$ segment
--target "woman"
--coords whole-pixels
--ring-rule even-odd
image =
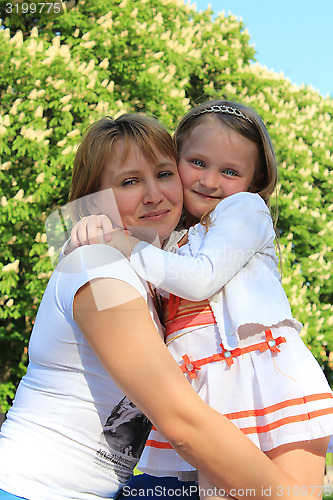
[[[300,486],[259,451],[233,424],[206,405],[188,383],[164,344],[162,330],[157,313],[158,305],[153,289],[136,275],[120,252],[106,245],[79,247],[60,262],[50,279],[38,312],[29,347],[30,364],[0,433],[0,487],[3,491],[0,498],[21,498],[38,500],[114,498],[128,480],[140,454],[150,427],[147,417],[182,457],[203,473],[218,487],[235,496],[244,496],[244,491],[251,490],[250,496],[275,498],[297,496]],[[182,189],[177,170],[176,157],[169,134],[153,119],[139,115],[124,115],[116,120],[102,119],[90,128],[75,157],[71,194],[71,201],[78,200],[74,210],[82,215],[93,211],[113,215],[116,203],[119,221],[141,239],[147,230],[147,239],[152,240],[156,233],[160,242],[168,238],[179,219],[182,206]],[[98,191],[103,194],[97,198],[81,198]],[[312,492],[305,492],[304,497],[310,498]]]

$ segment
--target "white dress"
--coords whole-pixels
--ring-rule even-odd
[[[269,211],[258,194],[240,193],[221,201],[211,215],[213,226],[206,232],[200,224],[189,230],[189,242],[175,253],[169,253],[142,243],[137,246],[131,258],[131,265],[141,276],[171,293],[169,300],[163,299],[165,318],[165,338],[169,349],[187,378],[197,392],[208,404],[227,417],[236,425],[264,452],[283,444],[314,439],[333,435],[333,395],[321,368],[299,335],[302,325],[293,318],[277,269],[278,260],[274,248],[274,231]],[[139,469],[149,474],[179,476],[189,480],[193,467],[181,459],[157,431],[153,428],[139,463]]]

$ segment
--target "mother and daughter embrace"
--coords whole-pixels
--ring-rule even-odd
[[[280,278],[274,244],[275,234],[268,202],[277,184],[277,168],[271,140],[262,119],[252,109],[229,101],[209,101],[194,108],[183,117],[173,139],[155,119],[139,114],[125,114],[116,119],[104,118],[89,128],[75,156],[70,200],[74,203],[77,221],[63,257],[51,277],[40,306],[29,346],[30,364],[0,433],[0,498],[57,499],[125,498],[135,491],[150,498],[162,497],[156,486],[191,488],[192,499],[199,496],[191,487],[199,474],[200,498],[241,498],[247,490],[252,497],[277,499],[286,497],[321,498],[325,457],[333,427],[333,395],[321,369],[300,337],[301,324],[293,318]],[[101,230],[109,244],[83,245],[96,242]],[[141,454],[138,468],[146,474],[130,477]]]

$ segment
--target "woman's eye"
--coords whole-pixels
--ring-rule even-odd
[[[136,184],[137,180],[135,179],[124,179],[126,180],[122,181],[122,186],[132,186]]]
[[[158,178],[166,178],[173,175],[174,174],[170,171],[162,171],[164,172],[160,172],[158,175]]]
[[[199,160],[192,160],[192,163],[197,166],[202,167],[206,166],[205,165],[203,161]]]

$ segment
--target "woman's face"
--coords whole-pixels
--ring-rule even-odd
[[[121,138],[114,145],[110,156],[103,169],[100,180],[100,194],[103,198],[102,207],[99,202],[99,211],[109,216],[114,225],[122,226],[131,230],[133,235],[152,242],[157,235],[161,242],[169,236],[178,223],[181,213],[183,200],[182,187],[175,160],[156,151],[156,160],[143,156],[138,147],[132,143],[124,160],[123,155],[125,143]]]

